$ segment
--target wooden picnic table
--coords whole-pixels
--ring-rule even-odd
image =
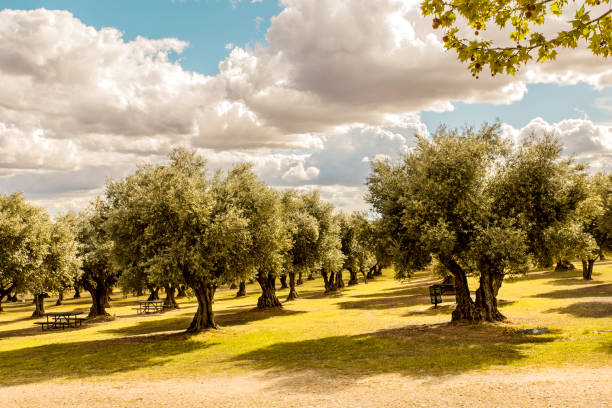
[[[137,311],[137,314],[145,314],[163,312],[164,309],[163,300],[154,300],[152,301],[138,301],[139,304],[137,308],[133,308]]]
[[[42,330],[48,329],[67,328],[76,327],[81,325],[85,318],[80,318],[77,316],[84,313],[73,310],[72,312],[51,312],[45,314],[46,321],[40,322],[35,322],[34,324],[40,325]]]

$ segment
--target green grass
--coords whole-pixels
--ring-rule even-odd
[[[259,372],[279,376],[286,372],[301,373],[310,377],[340,375],[356,379],[378,374],[393,373],[414,377],[448,376],[470,371],[495,369],[500,373],[549,367],[605,367],[612,363],[612,265],[597,263],[593,282],[582,282],[578,272],[536,272],[505,282],[500,292],[501,308],[509,320],[501,325],[449,325],[453,296],[444,296],[445,303],[434,308],[430,305],[427,287],[436,280],[423,271],[404,283],[393,280],[391,271],[374,281],[348,288],[337,296],[324,296],[321,280],[307,282],[298,288],[300,299],[285,304],[282,310],[260,311],[253,309],[258,295],[256,285],[248,285],[249,297],[234,299],[234,291],[219,290],[214,306],[221,329],[192,336],[183,334],[195,310],[195,299],[182,299],[181,309],[160,315],[136,316],[132,308],[138,299],[117,294],[110,313],[116,316],[114,320],[87,324],[77,329],[41,332],[29,317],[33,307],[30,303],[5,304],[5,312],[0,314],[0,386],[80,379],[120,381],[128,379],[205,378],[213,376]],[[69,301],[56,308],[52,299],[47,301],[47,311],[87,310],[89,298]],[[520,334],[518,329],[547,326],[549,333],[535,336]],[[280,299],[286,297],[287,289],[278,292]]]

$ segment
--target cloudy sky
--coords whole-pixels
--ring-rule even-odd
[[[197,147],[213,167],[227,168],[239,161],[252,161],[260,177],[275,187],[317,188],[336,205],[346,210],[365,209],[363,184],[372,159],[384,155],[392,157],[412,146],[414,133],[429,134],[442,122],[451,126],[476,125],[499,118],[508,137],[517,139],[530,132],[555,132],[565,147],[565,153],[591,164],[593,170],[612,169],[612,61],[592,56],[585,49],[562,51],[554,63],[524,67],[516,77],[482,75],[476,81],[453,54],[443,50],[440,34],[419,13],[418,0],[1,0],[0,19],[0,194],[23,190],[29,199],[48,208],[53,215],[65,209],[80,209],[103,190],[105,178],[125,176],[143,161],[160,162],[174,145]]]

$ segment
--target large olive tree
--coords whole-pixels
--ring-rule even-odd
[[[428,265],[434,255],[454,277],[457,305],[452,314],[453,321],[498,321],[504,318],[497,307],[497,295],[505,275],[524,272],[528,266],[529,254],[543,253],[541,232],[558,222],[564,221],[584,197],[580,192],[579,170],[569,162],[560,159],[560,148],[556,140],[549,137],[527,140],[522,146],[512,150],[502,141],[500,124],[485,125],[478,131],[469,128],[462,131],[439,128],[431,139],[420,137],[416,147],[397,163],[386,161],[376,162],[368,179],[369,194],[367,199],[381,216],[381,223],[393,241],[393,256],[398,275],[404,275]],[[471,296],[467,278],[471,275],[478,277],[479,283],[475,299]]]

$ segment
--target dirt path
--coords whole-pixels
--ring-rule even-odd
[[[612,406],[612,368],[596,369],[571,369],[521,372],[500,376],[494,371],[439,378],[417,379],[395,375],[384,375],[356,380],[348,378],[322,378],[321,373],[313,372],[281,376],[277,373],[266,373],[243,376],[202,380],[182,379],[147,382],[142,380],[125,383],[102,381],[88,381],[64,383],[42,383],[1,388],[3,407],[35,407],[39,406],[96,408],[101,407],[264,407],[429,407],[608,407]]]

